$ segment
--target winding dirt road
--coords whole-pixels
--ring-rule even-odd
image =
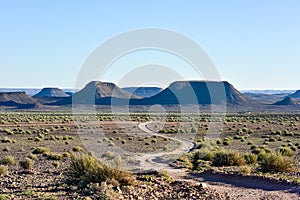
[[[150,129],[149,130],[148,125],[153,122],[146,122],[144,123],[140,123],[138,126],[141,130],[151,135],[154,135],[160,137],[169,139],[180,143],[181,145],[176,149],[172,151],[164,152],[153,153],[138,155],[135,160],[139,161],[139,164],[141,171],[149,171],[153,170],[160,171],[164,170],[169,171],[180,171],[180,169],[176,169],[172,168],[169,164],[172,162],[181,155],[190,151],[194,148],[195,148],[195,144],[196,143],[185,140],[166,136],[156,133]],[[162,160],[163,156],[165,158],[170,156],[174,158],[173,159],[167,160]]]
[[[170,137],[155,133],[155,132],[148,128],[148,125],[153,122],[146,122],[144,123],[140,123],[138,127],[143,131],[149,134],[173,140],[181,143],[180,147],[171,152],[165,152],[141,155],[136,157],[139,162],[139,166],[142,171],[153,170],[159,171],[163,170],[168,172],[173,179],[177,180],[197,183],[201,182],[205,182],[210,190],[217,194],[221,199],[246,200],[260,199],[269,200],[300,200],[300,188],[286,184],[279,184],[275,182],[267,182],[261,181],[261,179],[257,177],[247,176],[232,176],[224,174],[196,173],[191,173],[184,169],[176,169],[170,166],[171,161],[167,162],[161,162],[161,157],[170,154],[180,155],[189,152],[195,147],[195,143],[185,140]]]

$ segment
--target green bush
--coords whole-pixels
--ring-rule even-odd
[[[215,153],[212,163],[213,166],[239,166],[247,164],[243,156],[241,156],[238,152],[234,151],[230,151],[225,150]]]
[[[247,164],[256,164],[257,162],[258,156],[256,154],[248,153],[249,154],[245,154],[243,155],[245,160]]]
[[[212,161],[214,156],[214,152],[213,152],[207,148],[202,148],[197,152],[195,154],[195,158],[196,160],[200,159],[206,161]]]
[[[6,176],[8,173],[8,167],[4,165],[0,165],[0,176]]]
[[[280,147],[276,149],[276,153],[277,152],[284,156],[295,156],[294,152],[289,148],[287,147]]]
[[[6,156],[0,160],[0,165],[15,165],[16,163],[13,156]]]
[[[35,154],[40,154],[49,153],[50,151],[50,149],[48,148],[43,147],[39,147],[35,149],[34,149],[32,153]]]
[[[6,152],[11,151],[11,148],[7,146],[8,147],[6,147],[2,150]]]
[[[160,133],[166,133],[168,132],[164,129],[161,129],[157,132]]]
[[[15,141],[8,138],[9,137],[3,137],[5,138],[1,139],[1,142],[4,143],[14,143]]]
[[[133,185],[137,182],[133,175],[129,173],[109,166],[99,161],[93,156],[84,154],[78,155],[73,154],[71,161],[69,166],[67,175],[69,180],[73,183],[80,183],[82,187],[90,183],[100,183],[115,180],[120,186]]]
[[[20,161],[20,163],[19,163],[22,168],[26,170],[31,170],[34,164],[34,161],[33,160],[29,158],[25,158],[24,160]]]
[[[27,157],[33,160],[36,160],[37,158],[38,157],[34,154],[30,153]]]
[[[10,198],[10,196],[5,194],[0,194],[0,200],[9,200]]]
[[[50,160],[62,160],[63,159],[63,155],[58,153],[49,153],[48,155],[47,153],[47,158]]]
[[[72,149],[72,151],[77,152],[83,151],[83,149],[79,146],[74,146]]]
[[[58,161],[53,161],[52,165],[56,168],[58,168],[60,166],[60,162]]]
[[[251,151],[253,152],[251,153],[255,154],[260,155],[258,154],[265,153],[265,150],[259,147],[257,147]]]
[[[230,145],[230,141],[223,141],[223,145],[228,146]]]
[[[264,153],[260,155],[260,160],[261,171],[266,172],[292,172],[297,170],[296,163],[296,162],[293,157],[291,157],[285,156],[280,153],[276,152],[272,152],[270,153]]]

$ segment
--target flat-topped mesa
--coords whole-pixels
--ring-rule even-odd
[[[95,81],[89,83],[81,90],[75,93],[73,96],[54,103],[53,105],[87,104],[106,105],[155,105],[153,104],[166,105],[191,104],[193,105],[202,104],[204,105],[209,104],[213,104],[217,105],[221,104],[242,105],[253,105],[255,102],[235,89],[232,85],[225,81],[177,81],[172,83],[165,89],[153,96],[146,98],[142,98],[125,91],[120,88],[113,83],[110,83]]]
[[[170,84],[170,86],[158,94],[150,98],[144,100],[146,104],[202,104],[223,104],[246,105],[254,103],[252,100],[241,93],[232,86],[232,85],[225,81],[177,81]]]
[[[62,90],[58,88],[43,88],[40,92],[34,95],[34,97],[69,97],[69,95],[67,94]]]

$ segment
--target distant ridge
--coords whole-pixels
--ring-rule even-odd
[[[34,97],[68,97],[69,95],[67,94],[62,90],[58,88],[43,88],[40,92],[33,96]]]
[[[289,96],[289,97],[294,98],[300,98],[300,90],[297,90],[297,91],[290,95]]]
[[[273,104],[274,105],[281,105],[292,106],[299,105],[294,98],[292,98],[288,96],[289,97],[284,98],[284,99]]]
[[[72,104],[93,105],[104,105],[113,106],[126,105],[139,106],[159,104],[160,105],[179,105],[183,104],[196,105],[225,104],[246,106],[249,105],[256,105],[259,103],[244,95],[237,90],[229,83],[225,81],[177,81],[172,83],[165,89],[153,96],[145,98],[132,94],[120,88],[113,83],[94,81],[92,81],[79,91],[68,97],[60,97],[67,94],[56,88],[45,88],[33,98],[23,92],[2,94],[2,103],[14,105],[23,105],[28,104],[32,105],[63,106],[68,106]],[[141,88],[142,91],[150,91],[149,88]],[[160,88],[153,88],[152,92],[154,90],[158,91]],[[52,96],[50,97],[44,97],[40,98],[39,96]]]
[[[154,96],[147,98],[143,98],[131,94],[121,89],[113,83],[108,83],[93,81],[88,84],[81,90],[73,95],[73,96],[54,103],[51,105],[61,105],[80,104],[113,105],[152,105],[156,104],[165,105],[194,104],[194,105],[201,104],[205,105],[214,104],[248,105],[256,103],[255,102],[235,89],[232,85],[227,82],[205,81],[179,81],[171,83],[169,87],[163,90]]]
[[[11,106],[21,108],[33,108],[39,106],[39,103],[33,98],[24,92],[3,92],[1,93],[0,94],[0,105],[3,106]]]
[[[24,92],[30,96],[32,96],[36,94],[41,90],[37,88],[0,88],[0,93],[9,92]]]

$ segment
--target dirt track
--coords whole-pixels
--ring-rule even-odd
[[[245,199],[264,199],[273,200],[277,199],[282,200],[293,200],[300,199],[300,188],[288,184],[280,183],[273,182],[269,180],[264,180],[261,178],[253,176],[232,175],[222,174],[216,174],[208,172],[204,173],[190,173],[185,169],[176,169],[170,166],[169,163],[157,162],[159,161],[159,157],[164,155],[166,153],[157,153],[153,154],[146,154],[136,158],[140,161],[140,167],[145,170],[151,170],[151,169],[168,171],[170,175],[173,179],[178,180],[190,182],[205,182],[208,186],[210,190],[217,194],[222,199],[232,199],[236,200]],[[176,154],[180,154],[188,152],[194,148],[194,143],[187,141],[160,135],[154,132],[147,127],[150,122],[140,123],[139,126],[140,129],[145,132],[153,135],[157,135],[161,137],[166,137],[182,143],[181,147],[170,153]]]

